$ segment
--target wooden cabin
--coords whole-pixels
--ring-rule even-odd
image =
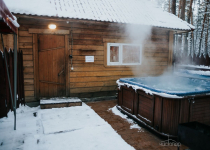
[[[59,1],[45,0],[34,2],[23,0],[18,2],[15,0],[7,0],[6,3],[10,10],[18,19],[20,26],[18,30],[18,48],[23,51],[24,78],[26,102],[36,101],[43,97],[57,97],[61,96],[82,97],[90,97],[111,96],[117,93],[117,88],[116,80],[123,77],[142,76],[153,76],[162,74],[168,67],[172,65],[173,47],[173,34],[176,32],[187,32],[192,30],[193,26],[178,18],[175,15],[164,12],[159,8],[147,1],[108,0],[95,1],[91,0],[82,0],[78,1],[70,0]],[[129,35],[128,25],[133,26],[138,30],[150,27],[151,31],[143,41],[139,42],[137,37]],[[55,24],[57,29],[49,29],[49,24]]]

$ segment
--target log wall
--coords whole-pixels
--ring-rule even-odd
[[[14,43],[14,39],[13,34],[3,34],[3,37],[4,47],[9,50],[10,48],[13,49]],[[0,35],[0,48],[3,52],[2,40],[1,37],[1,33]]]
[[[69,65],[70,77],[69,75],[70,87],[70,96],[88,97],[95,96],[100,96],[99,92],[105,95],[115,94],[117,89],[116,80],[123,77],[129,77],[137,75],[139,76],[152,75],[160,75],[167,68],[169,60],[169,30],[158,28],[154,28],[150,37],[144,42],[143,51],[143,58],[142,65],[138,66],[118,66],[114,67],[106,66],[106,47],[107,43],[130,43],[130,40],[124,31],[125,29],[123,24],[88,21],[69,20],[68,24],[66,19],[58,19],[39,17],[32,17],[19,15],[18,22],[20,26],[18,33],[18,46],[23,52],[24,77],[25,89],[26,102],[35,101],[34,77],[33,44],[33,34],[28,33],[30,28],[37,29],[47,29],[48,23],[53,23],[57,25],[57,29],[69,30],[73,30],[73,48],[71,44],[71,35],[69,35],[69,54],[71,54],[71,48],[72,48],[73,62],[74,71],[71,71],[71,64]],[[94,63],[85,63],[85,56],[94,56]],[[71,62],[69,58],[69,63]]]

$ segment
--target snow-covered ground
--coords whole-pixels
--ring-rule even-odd
[[[134,148],[127,144],[114,130],[108,123],[101,118],[88,106],[84,103],[82,103],[82,106],[48,109],[40,109],[40,107],[32,108],[25,106],[21,106],[17,111],[17,130],[13,131],[14,120],[13,113],[11,112],[8,113],[8,118],[4,118],[0,119],[0,149],[5,150],[19,149],[28,150],[54,150],[58,149],[73,150],[113,150],[120,150],[124,149],[129,150]],[[115,107],[112,111],[117,111]],[[34,113],[38,114],[35,118]]]
[[[136,123],[131,119],[129,119],[127,115],[123,114],[118,110],[116,106],[114,106],[114,107],[109,109],[110,112],[111,110],[114,114],[119,116],[124,119],[129,123],[131,124],[130,129],[135,129],[133,128],[138,129],[138,132],[144,132],[144,130]]]

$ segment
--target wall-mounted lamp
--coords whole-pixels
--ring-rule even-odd
[[[56,25],[54,24],[50,24],[48,25],[49,29],[56,29]]]

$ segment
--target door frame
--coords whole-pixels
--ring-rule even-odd
[[[64,35],[65,45],[64,55],[65,57],[65,78],[66,86],[65,84],[66,92],[65,96],[68,97],[69,97],[70,91],[69,75],[70,74],[69,69],[69,42],[68,37],[70,32],[68,31],[70,30],[59,30],[41,29],[29,29],[29,33],[33,34],[33,56],[34,72],[34,93],[35,99],[39,100],[40,99],[39,94],[39,67],[38,62],[39,64],[39,60],[38,55],[39,57],[38,50],[38,35],[41,34],[47,34],[60,35]]]

